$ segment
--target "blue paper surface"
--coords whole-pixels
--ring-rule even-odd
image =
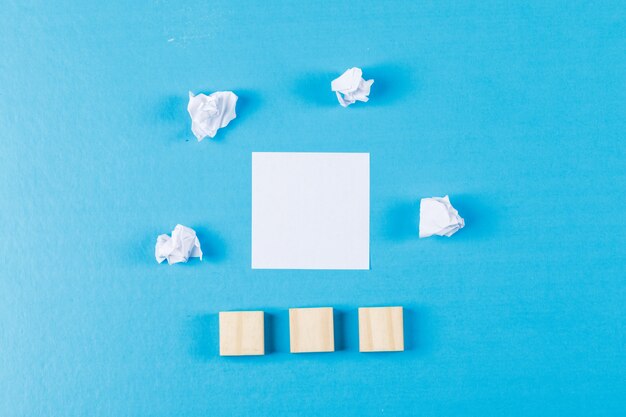
[[[626,9],[624,1],[422,2],[88,1],[3,1],[0,10],[0,379],[0,416],[412,416],[622,416],[626,408],[625,303],[626,185]],[[251,151],[371,152],[371,271],[263,271],[250,269]],[[217,311],[260,308],[268,312],[268,356],[248,358],[218,357]],[[287,307],[332,306],[336,308],[338,353],[289,355]],[[406,353],[358,354],[357,306],[405,305]],[[214,139],[196,143],[186,109],[187,93],[233,90],[240,96],[236,119]],[[448,194],[468,225],[451,238],[417,239],[418,199]],[[206,260],[168,267],[153,260],[156,235],[171,231],[177,222],[197,229]],[[375,78],[369,103],[340,108],[329,82],[351,66],[362,66],[366,79]]]

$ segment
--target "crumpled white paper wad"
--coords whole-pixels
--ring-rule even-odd
[[[238,97],[232,91],[219,91],[209,95],[201,94],[195,95],[189,91],[189,98],[188,109],[192,122],[192,131],[199,142],[207,136],[214,138],[218,129],[226,127],[236,116],[235,110]]]
[[[202,253],[199,241],[194,230],[183,225],[177,224],[171,235],[163,234],[158,236],[155,249],[155,257],[157,262],[161,263],[167,259],[169,265],[181,262],[187,262],[189,258],[198,257],[202,260]]]
[[[420,206],[419,238],[423,238],[435,235],[450,237],[465,225],[464,219],[460,217],[457,210],[453,208],[447,195],[441,198],[437,197],[421,199]]]
[[[336,94],[338,100],[341,106],[346,107],[358,101],[368,102],[371,86],[374,82],[373,79],[365,81],[362,77],[362,69],[355,67],[346,71],[339,77],[331,82],[331,88]]]

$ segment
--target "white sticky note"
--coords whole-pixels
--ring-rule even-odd
[[[369,153],[252,153],[252,269],[369,269],[369,159]]]

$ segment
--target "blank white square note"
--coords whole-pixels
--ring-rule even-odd
[[[276,153],[254,152],[252,156],[252,269],[369,269],[369,153]]]

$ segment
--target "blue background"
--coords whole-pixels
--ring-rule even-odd
[[[280,415],[403,416],[617,416],[626,413],[625,249],[626,9],[624,1],[442,2],[236,1],[2,1],[0,11],[0,364],[0,415],[5,416],[276,416]],[[371,152],[371,271],[254,271],[250,269],[251,151],[316,151]],[[250,358],[219,358],[217,346],[217,311],[259,308],[268,311],[268,356]],[[331,354],[289,355],[287,307],[335,306],[339,352]],[[357,306],[404,305],[407,352],[390,354],[358,354]],[[240,97],[237,118],[213,140],[195,142],[186,108],[188,91],[234,90]],[[449,194],[468,225],[452,238],[416,239],[419,198]],[[153,258],[156,235],[171,231],[177,222],[197,229],[207,258],[176,266],[158,265]],[[366,78],[375,78],[370,102],[341,109],[329,88],[330,81],[351,66],[363,67]]]

